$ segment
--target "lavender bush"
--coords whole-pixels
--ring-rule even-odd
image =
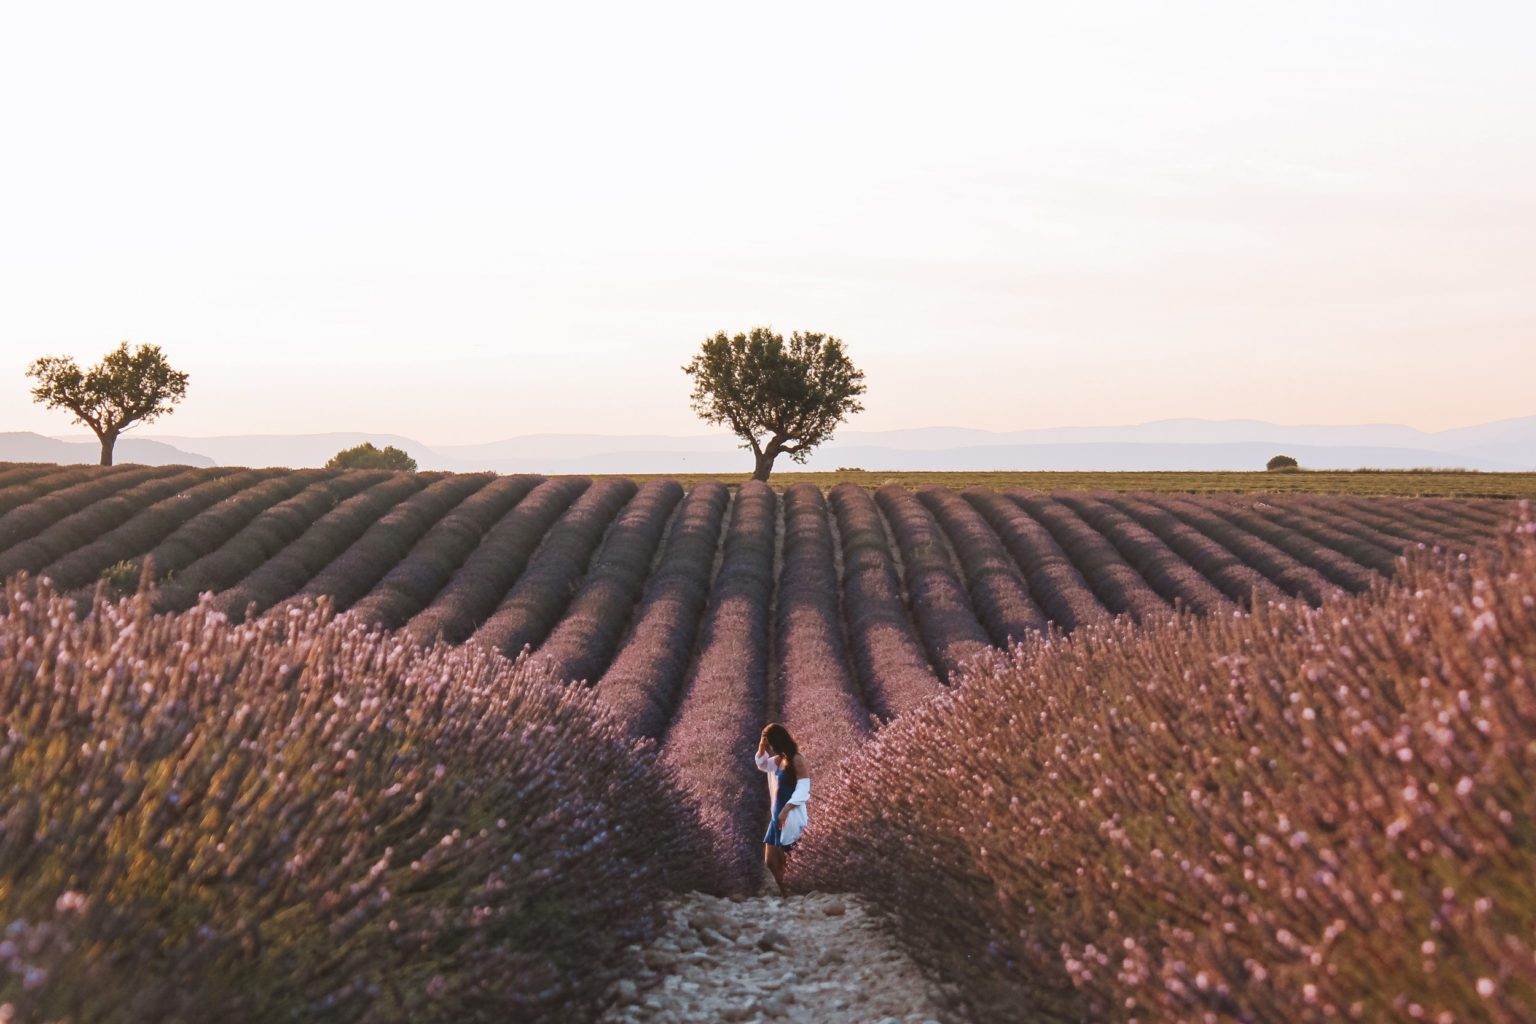
[[[363,1022],[591,1020],[605,984],[624,968],[623,946],[645,939],[658,923],[657,900],[671,891],[703,885],[697,828],[666,766],[600,714],[590,694],[473,647],[424,649],[329,617],[323,606],[305,605],[235,627],[205,605],[179,616],[152,616],[148,597],[96,605],[82,621],[52,591],[13,580],[0,603],[0,775],[6,796],[0,824],[0,1014],[7,1022]]]
[[[1279,504],[1263,499],[1244,499],[1235,503],[1247,511],[1261,515],[1286,528],[1336,551],[1359,564],[1384,575],[1392,575],[1404,547],[1370,530],[1352,519],[1336,517],[1325,509],[1306,507],[1294,502]]]
[[[1101,500],[1122,512],[1160,538],[1230,599],[1248,608],[1257,603],[1284,602],[1291,596],[1261,573],[1243,562],[1235,553],[1212,538],[1182,521],[1170,511],[1136,495],[1105,494]]]
[[[1501,552],[1445,565],[1413,564],[1395,586],[1321,607],[1262,605],[1250,616],[1178,620],[1136,629],[1122,622],[1023,647],[1010,664],[984,666],[952,695],[896,722],[846,763],[819,803],[819,824],[792,865],[800,885],[864,890],[896,918],[900,933],[929,964],[962,981],[958,991],[981,1020],[1130,1022],[1404,1020],[1516,1024],[1536,1017],[1536,731],[1536,526],[1526,523]]]
[[[434,599],[491,527],[509,513],[543,478],[523,475],[496,478],[445,515],[365,596],[348,609],[348,615],[358,622],[397,629]]]
[[[780,706],[776,715],[793,733],[806,756],[826,768],[853,751],[870,733],[870,713],[849,668],[838,597],[839,590],[828,509],[819,487],[797,483],[785,489],[783,496],[783,561],[777,592],[775,645]]]
[[[612,526],[584,581],[556,629],[536,650],[536,657],[547,666],[551,674],[564,679],[590,681],[598,679],[611,660],[643,589],[672,513],[683,498],[684,490],[675,480],[647,481]]]
[[[304,533],[306,529],[342,502],[372,487],[387,484],[391,474],[384,471],[354,471],[319,479],[293,496],[261,511],[219,546],[168,577],[160,575],[161,587],[152,595],[156,609],[162,611],[182,611],[192,606],[202,592],[217,592],[235,584]],[[162,571],[157,561],[154,567],[158,576]]]
[[[879,510],[867,490],[852,484],[840,484],[828,493],[842,544],[844,608],[849,646],[863,687],[873,708],[883,716],[896,716],[917,706],[943,689],[915,632],[899,584]]]
[[[439,479],[390,508],[353,543],[328,563],[295,593],[294,599],[327,597],[336,610],[346,610],[378,582],[411,551],[415,543],[446,516],[490,482],[490,474],[452,474]]]
[[[38,532],[0,552],[0,575],[10,575],[21,572],[36,573],[39,569],[97,539],[104,532],[137,515],[149,506],[192,489],[203,483],[230,475],[234,471],[215,469],[189,469],[178,473],[152,478],[92,502],[77,511],[61,515]],[[19,519],[44,502],[19,509],[8,518]]]
[[[1087,524],[1061,501],[1013,491],[1008,495],[1050,533],[1100,599],[1112,612],[1128,614],[1138,621],[1146,621],[1168,615],[1172,608],[1126,560],[1109,540]]]
[[[492,612],[521,573],[542,538],[564,511],[586,491],[592,481],[584,477],[554,477],[539,484],[485,535],[433,601],[406,624],[405,630],[419,642],[430,643],[440,639],[456,643],[468,638],[484,618]]]
[[[1340,587],[1284,550],[1210,510],[1210,501],[1198,501],[1147,494],[1147,500],[1234,553],[1246,564],[1266,577],[1287,593],[1301,597],[1313,604],[1318,604],[1342,592]]]
[[[671,719],[679,691],[687,671],[698,625],[710,593],[712,575],[726,510],[730,502],[729,490],[720,483],[708,482],[697,484],[687,495],[675,517],[659,563],[649,579],[632,628],[613,661],[596,685],[600,699],[616,720],[637,736],[660,737]]]
[[[973,507],[952,489],[930,485],[918,491],[918,497],[934,516],[949,539],[964,569],[976,615],[988,631],[995,645],[1001,647],[1045,632],[1050,627],[1047,618],[1029,595],[1028,585],[994,531]]]
[[[1163,598],[1175,606],[1203,614],[1220,614],[1232,611],[1231,602],[1195,568],[1157,536],[1113,506],[1090,496],[1062,495],[1059,502],[1075,513],[1078,519],[1103,536],[1152,587]]]
[[[713,843],[714,858],[725,886],[738,890],[747,888],[756,876],[760,856],[754,840],[767,821],[766,787],[752,760],[760,730],[766,723],[766,684],[770,598],[773,590],[776,511],[776,494],[764,483],[749,480],[737,489],[720,565],[700,633],[698,651],[663,746],[663,758],[688,788]]]
[[[963,495],[983,516],[1005,544],[1023,573],[1037,604],[1061,630],[1068,631],[1107,620],[1111,615],[1048,531],[1003,494],[979,489],[967,489]]]
[[[66,485],[65,481],[78,481],[83,475],[75,475],[70,470],[83,467],[63,467],[49,463],[14,463],[0,468],[0,514],[45,493],[56,487]]]
[[[1320,508],[1369,528],[1384,536],[1394,538],[1398,547],[1413,546],[1436,547],[1469,551],[1485,539],[1460,529],[1454,529],[1420,514],[1412,502],[1402,501],[1389,503],[1377,502],[1356,503],[1337,496],[1308,496],[1297,498],[1302,507],[1308,509]]]
[[[1208,511],[1225,518],[1247,532],[1264,540],[1310,567],[1334,584],[1352,593],[1362,592],[1379,578],[1377,573],[1339,551],[1304,534],[1282,526],[1244,506],[1244,501],[1236,498],[1224,498],[1206,504]]]
[[[0,575],[36,570],[56,558],[84,544],[146,506],[212,477],[229,474],[229,470],[199,470],[180,467],[174,472],[153,474],[137,479],[127,473],[85,482],[39,499],[0,517]],[[132,481],[131,486],[120,486],[126,481]]]
[[[911,608],[933,664],[939,666],[945,679],[953,678],[968,662],[992,651],[992,642],[973,610],[944,538],[931,513],[907,489],[893,484],[881,487],[875,492],[876,502],[885,514],[900,553]]]
[[[184,470],[189,467],[152,467],[125,464],[109,467],[74,466],[54,467],[56,471],[0,491],[0,547],[19,541],[63,516],[85,507],[91,502],[142,481]],[[20,518],[11,514],[23,506],[40,502],[45,503]]]
[[[222,501],[251,489],[283,470],[243,470],[213,477],[154,503],[121,523],[102,532],[99,527],[87,535],[90,539],[59,556],[41,570],[61,591],[80,586],[99,578],[103,570],[120,562],[137,559],[199,514]]]
[[[409,503],[423,487],[437,479],[438,474],[396,473],[373,487],[342,502],[314,522],[298,537],[278,551],[272,553],[234,585],[212,597],[213,608],[238,621],[248,613],[260,613],[284,598],[293,594],[334,558],[343,552],[381,518],[403,503]]]
[[[559,619],[581,581],[588,564],[611,523],[637,491],[636,485],[628,479],[604,478],[590,486],[542,538],[540,546],[499,606],[473,635],[475,640],[513,657],[529,645],[540,642]]]

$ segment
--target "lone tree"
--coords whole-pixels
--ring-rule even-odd
[[[386,446],[382,450],[369,441],[337,453],[326,464],[326,469],[378,469],[414,472],[417,468],[417,462],[403,450],[394,446]]]
[[[1291,456],[1280,454],[1269,459],[1266,465],[1267,470],[1273,472],[1282,472],[1299,470],[1299,462]]]
[[[699,353],[682,369],[693,378],[692,407],[707,422],[727,424],[755,454],[754,480],[767,481],[777,457],[784,453],[803,465],[811,450],[830,438],[837,424],[863,408],[858,399],[865,391],[864,374],[851,363],[841,340],[821,333],[794,332],[788,341],[767,327],[732,336],[720,332],[704,342]]]
[[[65,408],[74,414],[75,421],[92,429],[101,444],[100,465],[112,466],[114,445],[122,432],[135,423],[148,423],[169,412],[185,397],[189,376],[172,368],[158,345],[140,345],[131,351],[126,340],[94,366],[83,372],[72,357],[48,356],[35,360],[26,372],[35,382],[31,397],[48,408]]]

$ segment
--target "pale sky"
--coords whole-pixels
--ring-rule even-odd
[[[707,334],[763,324],[842,336],[870,380],[860,430],[951,424],[996,429],[1133,422],[1166,417],[1252,417],[1290,423],[1402,422],[1429,430],[1536,412],[1536,7],[1528,3],[1316,2],[683,5],[644,4],[9,3],[0,12],[0,429],[75,434],[66,415],[30,405],[22,370],[38,354],[97,358],[121,339],[159,343],[192,378],[189,400],[149,435],[384,430],[432,443],[478,442],[531,432],[697,433],[681,365]]]

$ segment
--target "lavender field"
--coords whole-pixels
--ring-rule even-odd
[[[1197,792],[1189,810],[1148,819],[1139,796],[1097,825],[1077,803],[1090,778],[1013,779],[1015,763],[1046,763],[1050,733],[1013,727],[1014,713],[1064,714],[1075,693],[1124,705],[1081,708],[1083,757],[1099,760],[1091,730],[1127,730],[1103,779],[1151,778],[1157,788],[1223,785],[1219,760],[1170,770],[1183,703],[1213,718],[1188,720],[1214,736],[1245,716],[1275,744],[1265,713],[1306,735],[1299,762],[1321,781],[1361,756],[1294,722],[1285,706],[1224,709],[1203,673],[1264,673],[1285,635],[1302,662],[1337,657],[1305,643],[1349,644],[1401,574],[1457,629],[1497,581],[1487,552],[1508,548],[1515,503],[1494,499],[969,489],[747,484],[477,474],[0,465],[0,577],[10,578],[0,639],[10,737],[0,759],[13,800],[0,837],[0,891],[34,948],[14,955],[9,985],[33,1018],[134,1019],[77,999],[82,983],[114,986],[145,970],[144,1004],[169,1018],[243,1004],[240,985],[280,985],[286,956],[310,956],[323,934],[355,937],[286,1005],[301,1019],[378,1019],[537,1006],[550,1018],[583,1019],[613,978],[617,939],[588,943],[589,922],[617,913],[630,940],[653,933],[656,894],[687,888],[734,894],[755,889],[766,794],[748,755],[764,722],[785,721],[814,760],[835,829],[814,834],[796,871],[819,887],[858,889],[908,919],[923,961],[974,982],[973,1010],[1116,1016],[1115,1000],[1134,999],[1145,1020],[1178,1020],[1193,1008],[1236,1006],[1234,953],[1162,904],[1179,894],[1165,876],[1125,877],[1157,897],[1123,893],[1089,834],[1099,827],[1142,865],[1176,847],[1221,859],[1193,837],[1215,811]],[[599,849],[623,851],[612,870],[574,878],[548,920],[509,915],[500,892],[539,887]],[[1252,784],[1278,821],[1301,816],[1306,787],[1293,778]],[[970,752],[943,785],[910,788],[858,785],[909,769],[928,774],[962,746]],[[572,794],[544,793],[548,818],[504,814],[551,769],[567,775]],[[645,864],[651,818],[630,802],[636,786],[669,808],[671,839]],[[1106,982],[1103,941],[1141,942],[1132,981]],[[1298,969],[1286,974],[1349,1017],[1351,985]],[[1529,694],[1515,696],[1498,751],[1526,749]],[[1408,642],[1387,680],[1416,657],[1471,672],[1463,656]],[[1457,963],[1499,959],[1489,936],[1456,933]],[[1363,898],[1368,856],[1350,881],[1306,886],[1337,901]],[[276,850],[297,874],[263,896],[259,861]],[[1260,1019],[1303,1019],[1287,990],[1265,989]],[[1438,642],[1455,632],[1421,628],[1405,597],[1382,620]],[[164,971],[132,949],[140,928],[167,936]],[[333,803],[362,823],[350,833],[312,818]],[[253,752],[307,766],[303,777],[258,768]],[[1211,896],[1225,900],[1244,883],[1206,868]],[[1287,956],[1252,940],[1245,955],[1263,971]],[[1527,857],[1522,838],[1484,843],[1493,858]],[[1471,582],[1435,584],[1445,567],[1483,565]],[[902,846],[898,879],[867,853]],[[1434,857],[1456,861],[1459,838],[1436,832]],[[244,817],[266,807],[287,816],[250,833]],[[1184,962],[1227,986],[1208,1001]],[[959,811],[974,790],[993,816],[973,822]],[[172,808],[192,794],[206,810],[197,825]],[[1426,723],[1379,720],[1379,741]],[[525,867],[504,878],[490,863],[513,852]],[[923,822],[940,827],[931,846],[907,842]],[[436,948],[464,949],[459,966],[435,965]],[[43,777],[78,779],[87,803]],[[1150,993],[1149,970],[1185,986]],[[240,848],[213,847],[212,830],[240,836]],[[485,790],[483,767],[506,773],[505,786]],[[92,825],[122,815],[102,847]],[[1279,852],[1274,885],[1301,854]],[[205,963],[195,944],[205,931],[218,955]],[[993,708],[1000,717],[970,722],[964,707]],[[102,962],[74,942],[121,950]],[[1011,806],[1036,825],[1003,828]],[[1106,899],[1089,922],[1077,899]],[[443,847],[477,841],[469,861]],[[120,904],[122,885],[150,896]],[[930,878],[933,900],[908,886]],[[546,931],[563,945],[540,953]]]

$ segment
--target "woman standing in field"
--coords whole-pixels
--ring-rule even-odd
[[[783,878],[789,852],[808,822],[807,803],[810,797],[810,776],[808,766],[791,734],[783,725],[772,723],[763,729],[755,759],[758,768],[768,774],[771,815],[769,827],[764,839],[764,863],[776,881],[780,895],[788,895]]]

